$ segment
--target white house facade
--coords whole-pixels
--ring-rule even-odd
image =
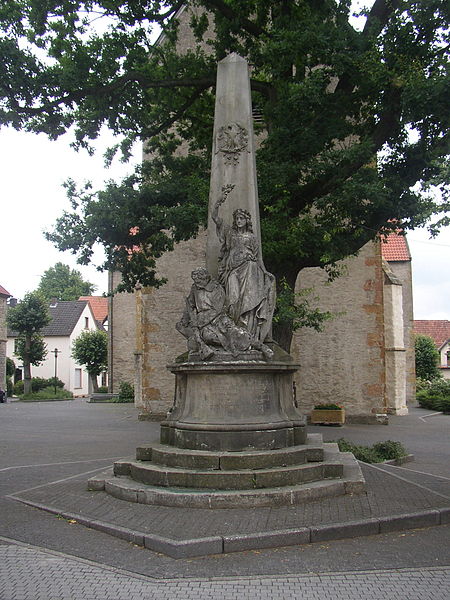
[[[73,359],[71,355],[73,342],[83,331],[90,331],[98,329],[97,323],[89,304],[87,301],[58,301],[50,304],[49,311],[52,319],[49,325],[43,329],[42,335],[47,346],[47,357],[40,366],[32,366],[32,377],[50,378],[55,375],[64,382],[66,389],[70,391],[76,396],[86,396],[91,393],[89,376],[86,370]],[[21,368],[20,362],[14,354],[15,342],[17,335],[12,332],[8,332],[7,355],[15,361],[16,367]]]

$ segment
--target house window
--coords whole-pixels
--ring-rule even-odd
[[[75,368],[75,378],[74,387],[77,388],[81,388],[82,386],[82,369],[80,368]]]
[[[89,329],[89,318],[87,317],[85,317],[85,329]]]

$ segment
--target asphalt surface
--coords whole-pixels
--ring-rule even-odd
[[[0,596],[1,600],[108,598],[254,598],[360,598],[363,590],[365,598],[448,598],[450,567],[450,525],[400,531],[370,536],[262,550],[251,550],[191,558],[175,559],[24,504],[12,498],[36,494],[49,498],[56,489],[66,488],[66,495],[77,503],[86,478],[110,465],[115,459],[133,455],[136,446],[158,440],[158,424],[137,421],[137,411],[130,405],[108,404],[87,404],[83,399],[70,402],[44,403],[10,403],[0,405]],[[431,507],[450,507],[450,416],[429,416],[429,411],[413,408],[407,417],[391,417],[389,425],[346,425],[341,428],[313,427],[313,432],[322,432],[328,441],[342,436],[361,444],[390,439],[401,441],[416,459],[400,467],[384,466],[375,471],[380,481],[384,479],[409,492],[407,497],[427,498]],[[143,516],[141,524],[150,530],[161,524]],[[180,517],[173,513],[173,520],[178,530],[182,527]],[[213,517],[218,523],[224,520],[223,510]],[[136,505],[116,501],[132,512]],[[192,528],[192,511],[185,529]],[[243,529],[248,519],[248,512],[241,519]],[[199,529],[202,515],[197,512]],[[114,514],[104,515],[112,520]]]

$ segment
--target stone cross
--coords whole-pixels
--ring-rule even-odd
[[[253,126],[250,86],[249,69],[247,61],[236,53],[232,53],[218,63],[211,174],[208,219],[207,258],[207,268],[212,277],[217,277],[220,244],[212,217],[213,208],[217,199],[221,196],[224,186],[234,186],[221,208],[221,216],[226,223],[233,223],[233,210],[240,208],[249,211],[253,224],[253,231],[257,240],[261,260],[261,241]]]

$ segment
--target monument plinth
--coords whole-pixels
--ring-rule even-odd
[[[336,444],[323,445],[320,435],[306,435],[305,419],[299,411],[294,396],[293,375],[299,367],[271,338],[272,319],[275,306],[275,277],[266,270],[262,257],[248,63],[238,55],[233,54],[220,62],[218,68],[208,223],[207,267],[198,267],[191,274],[193,282],[177,330],[186,338],[188,351],[168,367],[175,376],[174,404],[167,418],[161,425],[161,443],[137,448],[137,461],[120,461],[114,464],[113,480],[105,476],[90,480],[90,489],[102,489],[120,498],[142,503],[213,508],[271,506],[294,504],[325,496],[364,491],[362,473],[352,455],[340,453]]]

